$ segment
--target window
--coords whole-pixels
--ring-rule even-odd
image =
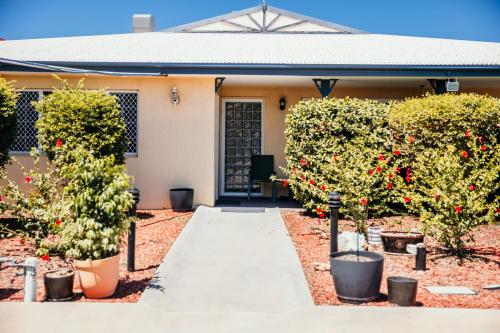
[[[15,142],[11,149],[12,152],[29,152],[32,147],[38,147],[37,134],[35,123],[38,118],[38,114],[32,105],[32,102],[39,101],[42,97],[51,93],[50,91],[30,90],[25,90],[20,92],[17,104],[17,130]],[[137,154],[137,122],[138,96],[137,92],[110,92],[110,94],[117,97],[121,111],[126,127],[127,153]]]
[[[138,106],[138,96],[137,92],[110,92],[110,95],[116,96],[120,107],[121,112],[125,122],[126,126],[127,153],[136,154],[137,152],[137,128]]]

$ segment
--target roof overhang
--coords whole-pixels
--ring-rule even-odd
[[[202,64],[180,63],[130,63],[88,62],[30,62],[26,66],[23,62],[7,63],[0,59],[0,72],[43,72],[56,73],[65,71],[57,68],[65,68],[82,72],[89,71],[105,75],[135,75],[161,75],[178,74],[201,75],[274,75],[307,76],[354,77],[358,76],[389,77],[417,77],[436,78],[459,77],[500,77],[500,66],[476,66],[434,65],[314,65],[288,64]]]

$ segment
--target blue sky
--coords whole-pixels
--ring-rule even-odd
[[[71,0],[0,0],[0,37],[7,39],[19,39],[84,35],[127,33],[131,31],[131,16],[135,13],[150,13],[155,15],[157,28],[165,28],[258,5],[260,0]],[[377,33],[463,39],[500,42],[500,0],[305,0],[269,0],[269,5],[368,31]]]

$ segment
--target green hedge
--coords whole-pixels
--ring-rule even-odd
[[[18,96],[13,87],[11,82],[9,82],[2,78],[0,78],[0,170],[9,161],[9,150],[15,141],[16,127],[16,102]]]
[[[45,97],[39,102],[35,103],[36,110],[40,113],[40,117],[36,124],[38,131],[38,136],[41,147],[47,154],[50,160],[54,160],[57,152],[70,152],[78,147],[82,147],[92,152],[97,159],[113,155],[116,164],[124,164],[124,154],[126,150],[126,139],[125,134],[126,128],[116,98],[107,94],[103,91],[85,90],[82,81],[75,87],[70,86],[63,80],[63,88],[54,90],[51,94]]]

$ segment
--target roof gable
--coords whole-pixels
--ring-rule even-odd
[[[210,32],[253,33],[347,33],[351,34],[356,33],[363,33],[363,31],[349,27],[325,21],[302,15],[270,6],[263,5],[199,21],[183,25],[170,28],[162,31],[169,32]]]

